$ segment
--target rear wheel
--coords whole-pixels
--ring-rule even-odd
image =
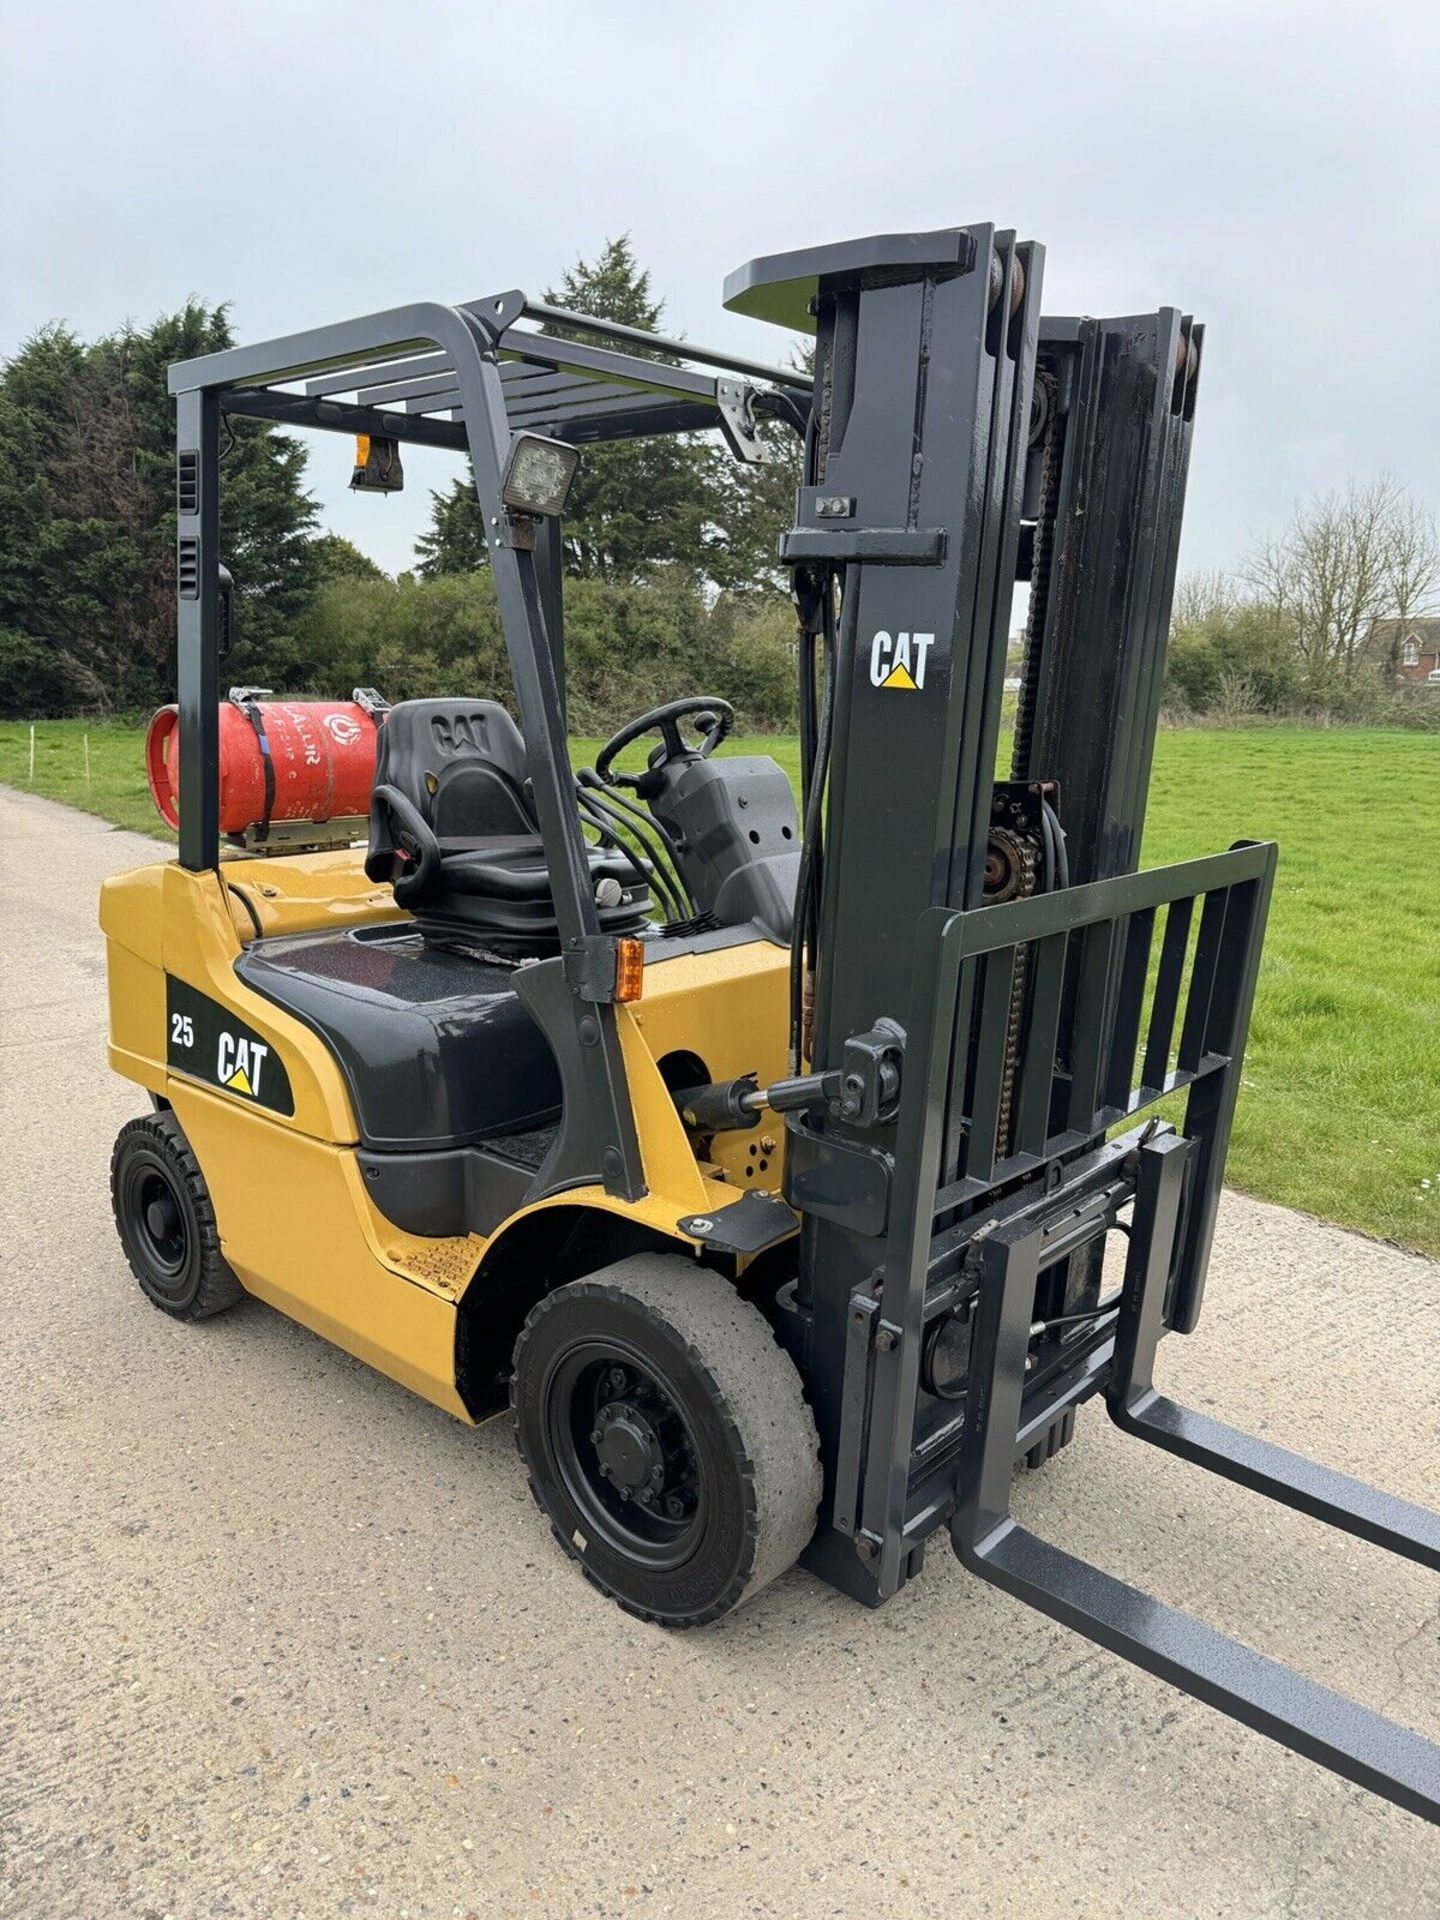
[[[111,1196],[118,1233],[130,1265],[147,1297],[164,1311],[183,1320],[200,1319],[232,1307],[243,1295],[243,1289],[223,1257],[213,1207],[197,1161],[173,1112],[163,1111],[130,1121],[117,1137],[111,1160]]]
[[[705,1624],[734,1609],[791,1566],[813,1533],[821,1489],[816,1430],[793,1363],[779,1348],[766,1321],[722,1276],[671,1256],[633,1256],[546,1296],[531,1313],[517,1343],[511,1393],[517,1441],[536,1498],[561,1544],[595,1585],[632,1613],[673,1628]]]

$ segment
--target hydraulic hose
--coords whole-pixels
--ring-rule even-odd
[[[585,813],[628,854],[633,851],[629,843],[634,841],[644,862],[649,861],[648,883],[652,885],[667,918],[684,919],[690,915],[692,905],[661,858],[657,846],[647,838],[640,825],[607,805],[599,794],[581,789],[578,796]]]
[[[577,798],[583,813],[601,831],[602,843],[613,847],[626,861],[635,875],[646,888],[654,892],[667,918],[682,917],[661,869],[652,861],[649,866],[628,842],[619,835],[612,820],[588,793],[577,791]]]
[[[834,598],[827,582],[822,610],[822,693],[815,728],[815,748],[805,798],[800,869],[797,881],[790,961],[790,1070],[798,1075],[809,1052],[806,1015],[807,976],[812,989],[818,950],[818,919],[823,875],[822,814],[833,727],[836,660]]]
[[[576,778],[596,803],[633,834],[646,854],[664,871],[668,885],[685,911],[678,917],[697,914],[698,907],[685,880],[675,845],[663,824],[644,812],[599,778],[592,769],[586,768]],[[657,850],[663,846],[667,866]]]
[[[1068,837],[1052,809],[1052,821],[1056,844],[1057,862],[1057,884],[1062,888],[1068,888],[1071,884],[1071,879],[1068,854]]]

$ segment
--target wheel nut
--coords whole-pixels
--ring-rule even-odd
[[[590,1433],[590,1440],[593,1445],[598,1446],[603,1436],[601,1428],[597,1427]]]

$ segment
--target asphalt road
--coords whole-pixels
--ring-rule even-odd
[[[610,1610],[560,1558],[525,1490],[505,1423],[469,1431],[255,1302],[196,1329],[174,1324],[145,1303],[123,1263],[108,1216],[107,1159],[114,1132],[143,1102],[104,1065],[105,981],[94,899],[102,877],[158,855],[156,846],[51,804],[0,790],[0,1249],[5,1320],[0,1366],[0,1915],[20,1920],[509,1916],[979,1916],[1399,1920],[1440,1913],[1440,1844],[1435,1831],[1273,1746],[975,1582],[938,1546],[921,1580],[873,1615],[795,1573],[722,1628],[670,1637]],[[1432,1736],[1440,1735],[1440,1608],[1435,1579],[1123,1439],[1092,1406],[1066,1454],[1016,1489],[1026,1524]],[[1161,1372],[1183,1397],[1421,1501],[1440,1503],[1440,1266],[1238,1197],[1227,1201],[1201,1333],[1166,1345]]]

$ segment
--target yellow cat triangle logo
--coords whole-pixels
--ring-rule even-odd
[[[897,664],[881,682],[882,689],[890,689],[918,691],[917,683],[904,664]]]
[[[228,1087],[242,1092],[254,1098],[254,1090],[244,1069],[238,1069],[224,1084]]]

